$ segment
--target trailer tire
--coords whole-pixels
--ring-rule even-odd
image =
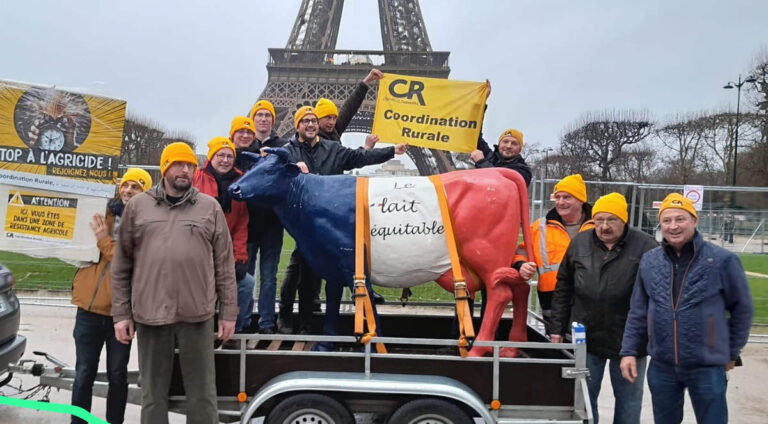
[[[331,397],[323,395],[311,393],[303,393],[288,397],[277,404],[272,410],[266,418],[265,424],[295,424],[300,423],[323,424],[354,424],[355,420],[350,411],[342,404]]]
[[[7,376],[1,381],[0,382],[0,387],[2,387],[9,383],[13,377],[13,373],[9,372],[8,372]],[[1,373],[0,375],[2,375]]]
[[[474,420],[470,417],[461,409],[454,404],[444,400],[432,398],[427,398],[423,399],[419,399],[406,403],[399,408],[392,414],[387,422],[393,424],[473,424]]]

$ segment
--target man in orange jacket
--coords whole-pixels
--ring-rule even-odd
[[[519,246],[513,267],[519,271],[521,277],[528,280],[538,273],[538,283],[537,292],[546,328],[546,334],[550,334],[551,303],[557,280],[557,272],[571,239],[579,232],[595,228],[591,217],[591,206],[587,201],[587,193],[585,184],[580,174],[574,174],[565,177],[554,186],[555,207],[550,210],[544,218],[537,219],[531,226],[531,234],[533,242],[534,258],[527,258],[524,243]]]
[[[109,268],[111,264],[117,236],[117,231],[125,204],[135,195],[151,188],[152,184],[151,176],[145,170],[138,168],[129,168],[121,179],[117,196],[108,202],[106,216],[96,213],[90,225],[96,238],[100,254],[99,262],[78,270],[73,280],[72,303],[78,307],[73,335],[75,340],[76,354],[76,372],[72,390],[72,405],[81,407],[87,411],[91,409],[93,384],[96,376],[102,347],[106,345],[109,388],[107,397],[106,420],[111,423],[123,423],[128,392],[127,369],[130,353],[130,344],[123,344],[116,341],[111,314],[111,282]],[[72,416],[72,423],[86,423],[82,419]]]

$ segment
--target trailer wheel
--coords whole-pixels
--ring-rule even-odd
[[[403,405],[394,412],[389,419],[387,423],[396,424],[472,424],[475,422],[467,414],[454,404],[440,399],[428,398],[411,401]]]
[[[328,396],[310,393],[305,393],[288,397],[277,404],[265,420],[265,424],[354,424],[354,417],[346,407],[336,400]]]

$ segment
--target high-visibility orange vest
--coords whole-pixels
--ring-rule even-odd
[[[554,292],[557,280],[557,272],[570,242],[570,238],[563,224],[556,220],[546,220],[539,217],[531,226],[531,236],[533,243],[534,261],[537,265],[538,271],[538,291],[545,292]],[[524,242],[518,246],[514,262],[524,261],[528,263]],[[578,231],[581,232],[595,228],[591,219],[584,222]]]

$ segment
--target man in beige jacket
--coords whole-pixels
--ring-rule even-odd
[[[186,397],[188,423],[218,423],[213,350],[213,317],[217,300],[219,305],[218,337],[225,341],[233,334],[238,308],[232,244],[223,211],[215,199],[200,192],[191,185],[198,160],[191,148],[183,143],[172,143],[162,153],[160,167],[162,179],[154,188],[131,199],[125,209],[119,231],[112,270],[112,310],[116,339],[122,343],[129,343],[134,335],[134,322],[138,336],[139,367],[142,383],[142,423],[168,423],[168,393],[173,369],[174,347],[178,346],[180,363]]]

